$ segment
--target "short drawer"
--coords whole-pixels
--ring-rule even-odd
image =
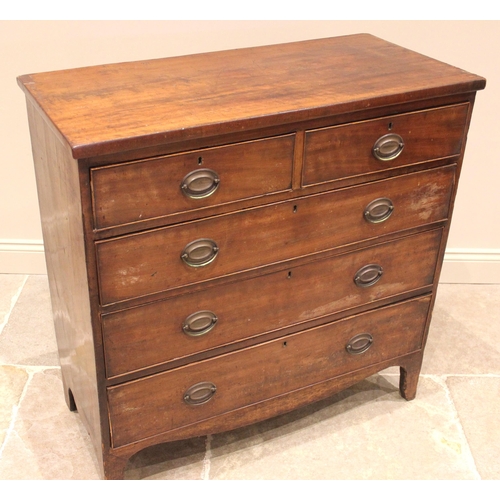
[[[306,386],[312,385],[361,368],[410,353],[421,348],[430,298],[424,297],[359,315],[276,340],[107,389],[113,447],[118,447],[180,427],[188,425],[278,396]]]
[[[228,284],[123,311],[103,315],[102,322],[107,377],[112,377],[127,373],[271,331],[278,330],[365,304],[431,285],[433,280],[441,238],[442,230],[434,230],[335,257],[293,267],[286,270]]]
[[[94,222],[96,228],[105,228],[167,215],[185,212],[288,190],[291,188],[294,136],[288,135],[181,153],[164,157],[91,169],[91,177],[93,198]]]
[[[422,226],[447,219],[456,168],[450,166],[327,193],[302,198],[193,222],[96,243],[101,300],[102,304],[114,303],[192,284],[317,253],[350,243],[368,240],[402,230]]]
[[[307,186],[393,168],[441,158],[451,157],[460,155],[468,113],[468,104],[462,104],[422,111],[402,114],[315,130],[307,131],[305,141],[305,155],[302,185]]]

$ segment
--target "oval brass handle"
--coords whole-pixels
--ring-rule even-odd
[[[213,397],[217,389],[214,383],[208,382],[200,382],[188,388],[184,394],[183,399],[186,404],[193,405],[199,405],[203,404],[207,402]]]
[[[369,287],[373,285],[379,281],[383,274],[383,269],[380,265],[376,264],[371,264],[364,266],[357,271],[354,277],[354,281],[357,287]]]
[[[208,169],[198,169],[187,174],[183,179],[180,186],[183,193],[190,199],[202,199],[211,196],[218,188],[220,183],[220,179],[218,175],[215,171]]]
[[[204,335],[212,330],[215,326],[218,320],[217,316],[213,312],[209,311],[199,311],[187,316],[182,325],[182,329],[185,334],[192,337],[198,337]]]
[[[365,352],[372,346],[373,342],[373,337],[368,333],[363,333],[355,336],[350,339],[346,345],[346,349],[348,353],[352,355],[356,355],[361,354]]]
[[[388,219],[392,214],[394,210],[394,205],[392,201],[388,198],[379,198],[374,200],[367,205],[364,210],[364,217],[368,222],[373,223],[379,223],[384,221]]]
[[[181,258],[189,267],[202,267],[211,263],[218,256],[219,249],[216,243],[212,239],[204,238],[193,241],[186,245],[181,254]]]
[[[392,160],[396,158],[400,155],[404,148],[404,142],[401,136],[397,134],[391,133],[383,136],[378,139],[375,143],[372,149],[372,152],[375,158],[382,161],[387,161]]]

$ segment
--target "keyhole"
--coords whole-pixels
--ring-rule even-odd
[[[201,157],[198,157],[198,165],[201,165],[203,162],[203,157],[199,156]]]
[[[285,342],[287,341],[283,342],[283,347],[287,347],[287,342]]]
[[[388,129],[389,131],[392,130],[393,126],[393,124],[391,121],[388,125]]]
[[[292,271],[289,271],[287,277],[287,279],[290,279],[292,276]]]
[[[297,211],[297,205],[294,205],[293,209],[293,213],[296,213]]]

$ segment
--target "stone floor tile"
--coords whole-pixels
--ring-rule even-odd
[[[59,369],[48,369],[34,374],[19,408],[14,426],[6,441],[0,462],[0,479],[99,479],[100,475],[95,452],[89,437],[77,413],[70,412],[65,404]],[[203,475],[206,437],[154,446],[136,454],[129,462],[125,475],[125,479],[201,479]],[[4,382],[2,374],[10,375],[10,379],[15,378],[7,367],[0,367],[0,388]]]
[[[478,470],[482,479],[495,480],[500,480],[500,377],[448,377],[447,382],[451,394]]]
[[[0,336],[0,364],[8,364],[46,366],[57,366],[59,362],[51,309],[47,275],[36,275],[29,277],[12,311],[8,322]]]
[[[0,366],[0,449],[3,443],[12,418],[14,407],[18,405],[21,395],[28,378],[28,374],[24,369],[12,366]]]
[[[439,286],[421,373],[432,374],[500,374],[500,344],[498,340],[498,332],[500,293],[500,286],[492,285],[452,285],[443,284]]]
[[[409,403],[400,398],[397,388],[398,378],[389,375],[373,377],[323,402],[317,403],[290,414],[238,430],[214,436],[211,445],[210,479],[472,479],[478,478],[467,445],[444,386],[427,377],[420,380],[417,399]]]
[[[28,386],[18,411],[14,426],[6,440],[0,463],[0,479],[99,479],[97,460],[90,439],[78,415],[69,411],[64,400],[59,369],[49,369],[34,374]]]
[[[0,334],[5,324],[8,315],[12,308],[12,301],[22,286],[26,278],[24,275],[6,274],[0,274]]]

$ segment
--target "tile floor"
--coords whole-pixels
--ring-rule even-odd
[[[328,399],[278,418],[231,432],[153,447],[138,454],[130,462],[125,477],[131,479],[477,479],[500,479],[500,285],[440,285],[416,400],[407,403],[397,394],[398,377],[396,369],[390,369]],[[64,401],[52,322],[46,276],[0,275],[0,479],[99,479],[99,473],[90,440],[76,413],[69,412]]]

